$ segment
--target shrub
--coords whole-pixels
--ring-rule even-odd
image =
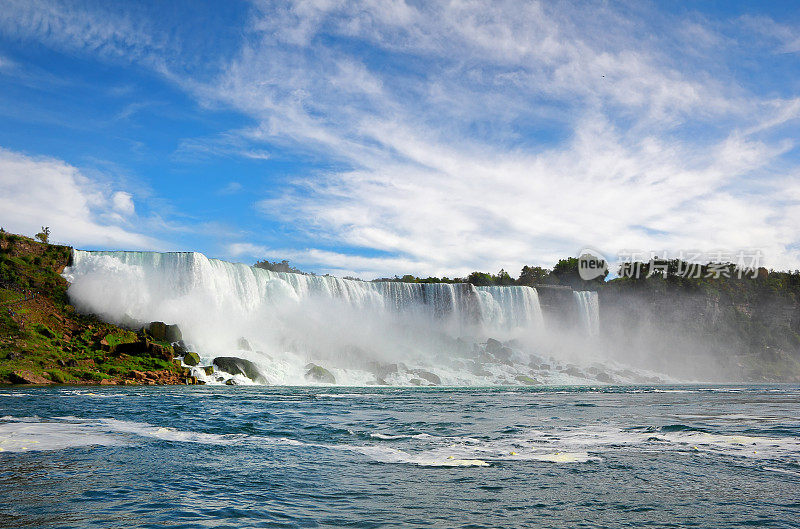
[[[60,370],[55,369],[48,372],[52,380],[57,383],[63,384],[67,382],[67,376],[64,372]]]

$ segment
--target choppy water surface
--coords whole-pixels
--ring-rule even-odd
[[[800,523],[800,387],[754,387],[667,387],[513,389],[194,387],[0,389],[0,527],[473,527],[797,527]]]

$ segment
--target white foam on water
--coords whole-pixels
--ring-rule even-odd
[[[54,421],[46,421],[36,418],[23,418],[3,417],[0,421],[0,452],[17,452],[58,450],[76,447],[125,445],[125,440],[119,437],[97,428],[97,424]]]
[[[698,451],[706,451],[750,458],[789,459],[800,457],[800,439],[793,437],[778,438],[774,437],[728,434],[715,434],[703,432],[668,432],[666,433],[659,433],[651,437],[665,440],[676,445]]]
[[[0,419],[0,452],[15,452],[63,449],[77,447],[102,446],[122,446],[136,443],[136,437],[143,437],[167,441],[209,444],[233,444],[239,442],[241,435],[221,435],[187,431],[131,421],[123,421],[109,418],[93,419],[86,419],[70,416],[47,419],[27,417],[18,418],[6,416]]]
[[[128,434],[168,441],[220,445],[228,445],[235,444],[246,436],[238,434],[213,434],[181,430],[169,427],[158,427],[150,424],[112,419],[98,419],[97,422],[112,432]]]
[[[523,447],[533,446],[542,449],[556,449],[568,452],[583,449],[595,452],[602,452],[616,450],[669,450],[712,453],[719,455],[793,462],[800,460],[800,437],[777,437],[735,434],[717,434],[693,430],[677,431],[665,431],[640,428],[632,429],[624,429],[611,427],[582,427],[575,428],[552,429],[530,428],[523,435],[509,440],[510,446]]]

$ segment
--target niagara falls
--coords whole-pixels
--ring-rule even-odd
[[[789,2],[609,2],[602,0],[126,0],[2,0],[0,11],[0,529],[257,528],[437,528],[441,529],[800,528],[800,85],[800,6]]]
[[[213,370],[215,356],[242,358],[257,365],[258,379],[270,384],[301,385],[316,381],[307,365],[318,366],[331,373],[337,383],[349,385],[382,384],[430,384],[459,385],[573,383],[582,378],[596,383],[597,365],[585,374],[567,361],[601,361],[600,353],[589,349],[591,340],[598,332],[597,292],[572,290],[567,299],[577,317],[570,331],[575,342],[583,341],[587,349],[580,355],[557,349],[555,332],[548,333],[536,288],[524,286],[474,286],[469,283],[412,283],[357,280],[279,272],[208,258],[198,253],[90,252],[75,250],[64,275],[70,283],[68,296],[79,311],[101,315],[106,320],[140,329],[153,319],[166,322],[181,329],[181,348],[195,352]],[[215,376],[195,367],[192,374],[205,383],[253,383],[244,373],[227,373],[217,363]],[[427,370],[427,378],[418,376],[419,370]]]

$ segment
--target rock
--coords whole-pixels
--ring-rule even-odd
[[[585,374],[586,373],[581,372],[577,367],[573,366],[569,366],[569,367],[563,370],[564,373],[571,376],[579,378],[587,378]]]
[[[108,379],[104,378],[100,380],[100,385],[116,385],[116,382],[110,379]]]
[[[493,375],[491,372],[483,368],[483,366],[479,363],[477,363],[471,367],[470,371],[473,375],[477,376],[486,377],[492,377]]]
[[[185,353],[189,352],[188,348],[183,340],[178,340],[172,344],[175,355],[180,356],[184,355]]]
[[[104,338],[99,342],[100,348],[101,350],[106,352],[110,352],[112,348],[106,338]]]
[[[488,338],[486,345],[486,351],[490,353],[495,354],[500,351],[503,346],[501,342],[492,338]]]
[[[145,329],[148,334],[155,340],[160,341],[166,341],[166,323],[159,321],[154,321],[149,324]]]
[[[485,352],[481,352],[477,358],[477,362],[482,364],[485,363],[494,363],[495,361],[495,357],[491,354]]]
[[[132,370],[131,372],[131,376],[135,379],[140,381],[144,381],[147,377],[145,373],[137,370]]]
[[[324,368],[318,365],[314,364],[308,364],[306,367],[308,370],[305,375],[305,379],[315,380],[315,381],[324,383],[335,384],[336,380],[334,376],[331,372]]]
[[[114,354],[120,356],[123,354],[127,354],[135,356],[148,356],[162,359],[170,362],[174,356],[172,347],[163,345],[149,341],[147,338],[143,338],[136,342],[123,343],[114,347]]]
[[[408,382],[412,385],[417,386],[421,386],[425,385],[422,379],[417,378],[413,378]]]
[[[171,362],[173,359],[173,350],[171,346],[165,346],[151,342],[147,342],[147,351],[150,357],[159,358],[166,361]]]
[[[252,348],[248,340],[243,337],[240,337],[237,343],[237,348],[241,350],[250,351],[252,351]]]
[[[424,380],[428,381],[430,384],[437,385],[441,385],[441,380],[438,376],[431,372],[420,369],[413,369],[408,371],[409,372]]]
[[[213,360],[212,364],[218,369],[232,375],[240,374],[245,376],[256,383],[263,384],[268,384],[267,380],[254,363],[248,360],[235,357],[218,357]]]
[[[523,375],[519,375],[515,377],[515,380],[525,385],[538,385],[541,383],[540,382],[533,378],[529,376]]]
[[[182,340],[182,333],[178,325],[171,325],[158,321],[150,323],[145,329],[148,334],[155,340],[161,342],[168,342],[170,343]]]
[[[182,332],[177,324],[170,325],[166,325],[165,334],[165,341],[172,343],[182,341]]]
[[[206,375],[210,375],[214,374],[214,367],[212,366],[205,366],[201,368],[204,370],[204,371]]]
[[[384,379],[392,375],[405,371],[406,367],[401,363],[394,363],[388,364],[375,361],[368,362],[367,368],[375,375],[377,379]]]
[[[52,382],[42,376],[26,370],[13,371],[9,376],[9,378],[13,384],[51,384]]]
[[[601,382],[605,383],[609,383],[609,384],[614,382],[613,378],[608,374],[604,372],[600,372],[595,375],[595,379]]]
[[[198,354],[193,352],[186,352],[183,358],[183,363],[190,366],[197,366],[200,362],[200,358]],[[235,372],[231,374],[236,374]]]
[[[35,328],[37,332],[43,336],[48,338],[50,339],[55,338],[55,335],[52,330],[50,330],[47,326],[39,324]]]
[[[495,357],[502,361],[510,361],[513,354],[513,350],[506,346],[502,346],[495,354]]]

